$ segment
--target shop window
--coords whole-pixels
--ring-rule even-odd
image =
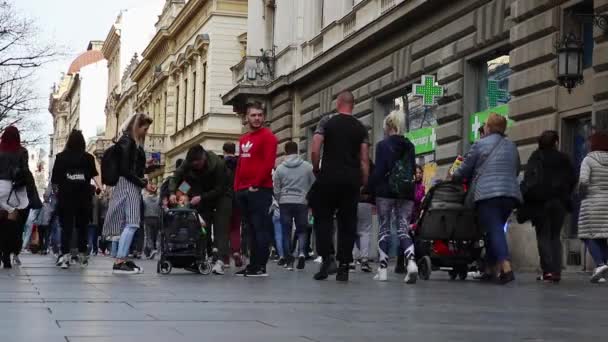
[[[511,97],[508,91],[509,85],[509,77],[512,72],[509,65],[509,56],[505,54],[482,61],[479,65],[477,88],[477,111],[470,116],[470,140],[475,141],[479,139],[479,128],[482,127],[490,114],[494,113],[508,117],[509,110],[508,103]],[[513,125],[510,119],[508,126]]]

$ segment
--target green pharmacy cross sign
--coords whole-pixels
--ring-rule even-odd
[[[423,98],[423,104],[426,106],[431,106],[435,104],[435,97],[444,97],[444,88],[437,85],[435,80],[435,76],[431,75],[422,75],[422,84],[414,84],[414,96],[418,96]]]
[[[494,80],[488,80],[487,90],[488,104],[488,108],[493,108],[498,106],[498,102],[506,102],[508,93],[505,89],[500,89],[498,85],[498,81]]]
[[[469,138],[471,142],[475,142],[480,138],[478,130],[487,120],[491,113],[495,113],[499,115],[503,116],[507,118],[507,127],[511,127],[513,125],[514,121],[508,118],[509,112],[509,104],[499,106],[480,112],[471,114],[471,121],[470,123],[471,127],[470,134]]]

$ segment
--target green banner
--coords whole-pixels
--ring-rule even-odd
[[[436,142],[435,127],[427,127],[411,131],[404,135],[414,144],[416,153],[417,155],[429,153],[435,151]]]
[[[469,137],[470,141],[473,142],[479,140],[479,136],[478,129],[484,125],[490,114],[494,113],[498,114],[507,118],[507,126],[511,127],[515,121],[508,119],[509,109],[508,103],[504,105],[498,106],[484,111],[475,113],[471,115],[470,120],[470,129],[471,129]]]

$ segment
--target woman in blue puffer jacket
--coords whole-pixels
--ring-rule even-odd
[[[520,159],[516,145],[505,137],[507,119],[493,112],[488,119],[485,126],[485,136],[472,146],[463,163],[454,173],[454,178],[471,180],[472,195],[480,226],[487,232],[487,245],[486,256],[488,264],[496,266],[492,271],[488,270],[485,278],[495,280],[501,284],[509,283],[515,279],[511,266],[506,234],[504,227],[513,210],[522,200],[518,179],[520,167]]]

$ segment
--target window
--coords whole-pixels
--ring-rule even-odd
[[[197,73],[195,72],[193,72],[192,77],[192,115],[193,121],[197,118],[196,109],[197,98],[196,97]]]
[[[177,86],[176,89],[176,96],[175,94],[176,100],[175,114],[176,122],[176,126],[179,122],[180,108],[180,95],[181,97],[180,90],[180,86]],[[176,129],[177,131],[178,127],[176,127]]]
[[[167,109],[168,107],[167,102],[168,104],[167,92],[165,91],[163,95],[163,108],[164,122],[163,131],[160,133],[164,134],[166,132],[167,122]]]
[[[202,108],[201,106],[202,115],[205,114],[206,106],[206,88],[207,68],[207,62],[203,63],[203,67],[202,72],[203,72],[202,77],[202,89],[201,87],[202,93]]]
[[[183,94],[184,109],[183,114],[184,112],[183,119],[183,127],[185,128],[187,125],[187,119],[188,113],[187,115],[188,107],[187,109],[188,84],[188,80],[186,77],[184,80],[184,89],[185,87]]]

